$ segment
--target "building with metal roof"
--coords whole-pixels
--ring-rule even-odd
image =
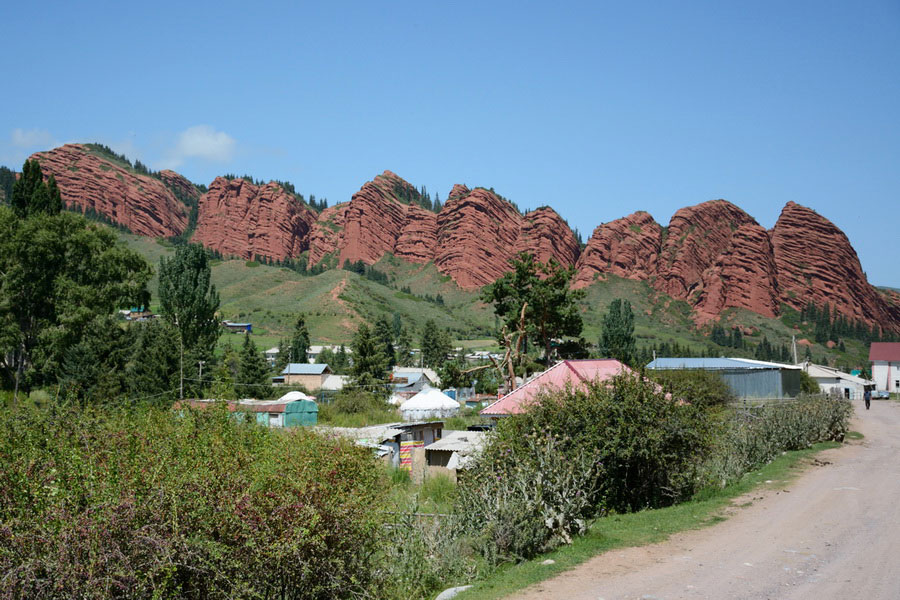
[[[900,342],[873,342],[870,346],[870,352],[869,359],[872,364],[872,376],[877,390],[882,391],[900,393]]]
[[[495,418],[503,417],[524,412],[529,404],[535,400],[541,392],[548,391],[561,390],[569,386],[575,389],[585,389],[590,382],[603,381],[622,373],[632,372],[627,366],[615,359],[585,360],[566,360],[559,362],[480,411],[480,415]]]
[[[734,395],[740,399],[771,399],[794,398],[800,393],[802,370],[800,366],[742,358],[723,358],[658,358],[647,365],[647,369],[656,370],[704,370],[716,373],[729,387]]]
[[[332,371],[327,364],[315,363],[290,363],[283,370],[280,377],[273,379],[277,383],[283,383],[286,385],[303,385],[308,391],[317,390],[321,388]]]

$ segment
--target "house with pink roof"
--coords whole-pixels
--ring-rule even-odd
[[[607,380],[621,373],[633,373],[631,369],[616,359],[585,359],[583,360],[566,360],[559,362],[536,377],[481,410],[480,415],[492,418],[498,418],[521,413],[543,391],[563,390],[568,386],[574,390],[585,390],[590,382]]]

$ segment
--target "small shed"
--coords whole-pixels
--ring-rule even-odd
[[[426,464],[430,473],[441,472],[441,470],[454,470],[465,467],[473,455],[483,447],[486,433],[482,431],[445,431],[442,438],[425,447]]]
[[[446,418],[458,414],[460,404],[439,390],[431,387],[425,387],[422,391],[400,405],[401,415],[405,421],[416,421],[434,418]]]
[[[721,358],[657,358],[646,366],[650,370],[702,370],[714,372],[726,383],[738,399],[779,399],[796,397],[800,393],[801,383],[801,367],[793,365],[741,358]]]

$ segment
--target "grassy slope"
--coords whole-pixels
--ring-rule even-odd
[[[374,267],[390,276],[391,284],[387,286],[343,270],[330,270],[313,277],[304,276],[287,269],[238,260],[214,261],[213,280],[221,295],[223,318],[253,322],[256,345],[269,348],[288,335],[297,313],[305,313],[313,342],[349,343],[360,322],[372,322],[383,314],[391,321],[397,312],[416,340],[426,320],[433,319],[439,326],[450,328],[459,344],[469,348],[496,346],[492,336],[495,320],[491,309],[479,301],[477,292],[461,290],[447,277],[440,274],[432,263],[413,265],[386,254]],[[638,346],[667,341],[702,349],[710,346],[705,333],[694,328],[688,303],[661,296],[646,283],[611,276],[605,281],[599,281],[588,288],[582,306],[585,328],[583,335],[590,343],[596,343],[600,335],[602,318],[614,298],[628,298],[634,306]],[[747,344],[756,345],[764,335],[775,345],[790,344],[793,328],[788,325],[790,319],[769,319],[744,310],[728,310],[723,316],[723,325],[738,324],[754,329],[756,334],[744,337]],[[158,267],[160,257],[173,255],[174,249],[153,239],[121,233],[120,238]],[[868,348],[859,342],[847,340],[847,357],[840,360],[849,364],[865,364]],[[832,360],[841,356],[839,352],[815,343],[811,349],[816,362],[825,354]],[[426,295],[443,297],[444,305],[424,300]],[[803,327],[796,337],[812,339],[812,334]],[[155,276],[151,284],[151,292],[156,299],[158,281]],[[723,355],[736,354],[731,349],[719,348]],[[805,347],[799,346],[800,359],[805,355]],[[413,294],[400,292],[406,286]]]

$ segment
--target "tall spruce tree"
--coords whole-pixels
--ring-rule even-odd
[[[375,323],[374,332],[382,351],[387,361],[388,368],[396,364],[396,357],[394,345],[394,338],[393,329],[386,317],[382,315]]]
[[[388,367],[387,362],[378,339],[364,322],[357,331],[353,341],[353,365],[351,371],[351,380],[352,386],[360,388],[377,395],[386,395],[387,389],[383,386]]]
[[[299,314],[297,318],[289,345],[290,363],[307,363],[307,352],[310,345],[310,340],[307,326],[303,314]]]
[[[445,330],[441,330],[433,320],[429,319],[424,325],[421,342],[421,349],[423,366],[427,367],[436,368],[440,367],[447,360],[447,356],[452,350],[452,344],[449,331]]]
[[[631,305],[628,300],[616,299],[611,302],[607,312],[602,321],[602,333],[599,342],[599,351],[602,356],[614,358],[628,365],[633,364],[636,354],[634,331],[634,317]]]
[[[40,165],[37,160],[26,160],[23,166],[22,176],[13,184],[11,206],[19,218],[25,218],[38,214],[56,215],[61,211],[62,207],[61,195],[54,177],[50,176],[48,182],[43,182],[43,175]]]
[[[237,382],[236,387],[238,393],[244,397],[267,397],[271,382],[268,368],[265,358],[258,350],[249,333],[245,337],[240,353]]]

